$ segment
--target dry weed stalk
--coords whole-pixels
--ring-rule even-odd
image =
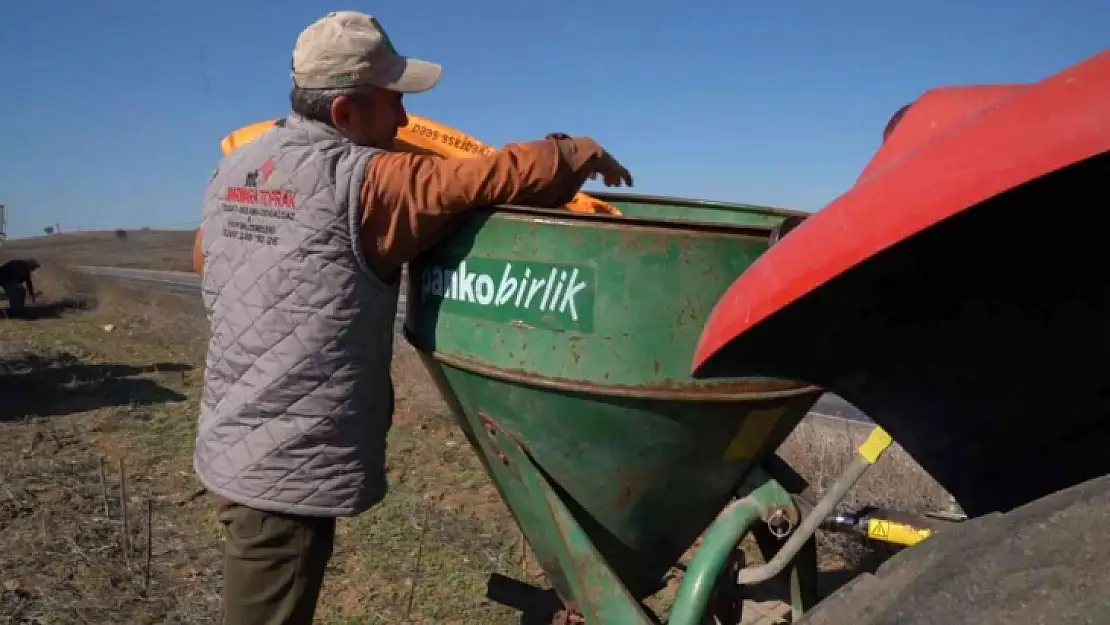
[[[127,480],[124,461],[121,457],[119,461],[120,485],[120,501],[122,525],[122,544],[124,559],[128,560],[131,546],[130,541],[130,527],[128,509]]]
[[[103,507],[105,520],[110,520],[111,518],[109,504],[108,488],[106,478],[106,464],[105,459],[101,456],[99,459],[99,473]]]

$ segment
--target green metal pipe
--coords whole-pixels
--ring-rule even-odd
[[[790,505],[789,498],[777,482],[769,479],[745,497],[734,502],[724,509],[703,536],[703,540],[684,576],[668,620],[668,625],[700,625],[703,621],[712,593],[729,558],[742,539],[752,528],[775,505],[785,500],[786,505]]]
[[[859,448],[857,454],[815,506],[810,514],[792,534],[772,560],[760,566],[742,569],[739,573],[737,581],[740,585],[755,585],[766,581],[776,576],[791,562],[802,547],[815,533],[819,527],[867,470],[894,441],[881,427],[875,427],[865,441]]]

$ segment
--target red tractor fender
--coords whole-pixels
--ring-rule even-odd
[[[995,196],[1073,164],[1110,151],[1110,54],[1108,50],[1035,83],[941,88],[926,92],[908,107],[852,188],[802,223],[751,265],[719,300],[704,327],[693,360],[693,373],[700,377],[729,375],[727,359],[718,358],[724,348],[743,339],[745,333],[837,276],[890,247]]]

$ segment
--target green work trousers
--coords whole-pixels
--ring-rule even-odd
[[[332,555],[336,523],[334,518],[293,516],[262,511],[219,500],[219,516],[225,543],[223,606],[223,625],[311,625],[328,563]]]

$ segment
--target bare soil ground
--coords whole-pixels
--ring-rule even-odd
[[[192,234],[150,232],[119,241],[114,234],[45,236],[38,245],[15,241],[0,248],[2,258],[32,255],[45,261],[40,282],[45,293],[37,319],[0,319],[0,562],[0,623],[105,624],[160,623],[205,624],[217,622],[221,569],[220,538],[212,504],[205,496],[190,498],[199,489],[190,464],[206,329],[200,303],[181,294],[133,290],[61,271],[64,264],[96,264],[186,270]],[[393,369],[399,402],[389,448],[391,493],[384,503],[359,518],[341,521],[339,539],[318,616],[321,623],[477,623],[495,625],[521,622],[518,612],[485,599],[489,573],[496,572],[543,587],[540,569],[523,553],[520,533],[410,347],[399,339]],[[779,452],[821,492],[851,457],[867,430],[844,422],[803,423]],[[946,494],[896,447],[859,484],[848,501],[888,504],[919,510],[943,506]],[[829,588],[847,580],[854,570],[872,567],[877,553],[843,537],[822,535],[820,545]],[[126,475],[126,498],[121,498],[121,465]],[[146,570],[148,531],[151,545],[149,577]],[[653,604],[665,609],[668,592]]]
[[[84,265],[101,265],[173,271],[191,271],[191,253],[195,230],[124,230],[120,231],[90,231],[10,240],[0,246],[0,263],[15,258],[35,257],[45,266]]]

